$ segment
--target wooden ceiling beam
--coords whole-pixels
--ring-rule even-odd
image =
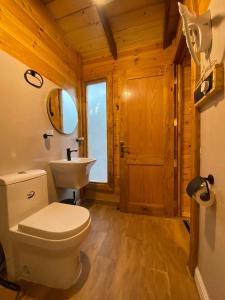
[[[110,23],[106,14],[105,10],[103,6],[96,5],[96,8],[102,25],[105,33],[108,45],[110,49],[110,51],[112,55],[115,60],[118,58],[117,50],[117,46],[114,38]]]
[[[167,48],[172,42],[173,38],[175,37],[179,19],[178,2],[179,1],[182,3],[183,2],[182,0],[166,0],[165,3],[164,23],[163,38],[163,48]]]

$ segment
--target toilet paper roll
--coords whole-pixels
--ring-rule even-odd
[[[214,191],[210,189],[210,188],[209,186],[210,195],[210,199],[206,201],[203,201],[200,197],[201,193],[205,193],[207,192],[207,188],[205,187],[197,191],[193,197],[193,199],[199,203],[199,205],[203,206],[204,207],[209,207],[213,205],[216,199],[216,197]]]

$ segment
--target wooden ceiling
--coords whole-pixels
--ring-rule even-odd
[[[111,56],[110,48],[106,36],[101,17],[97,8],[103,8],[106,17],[111,28],[113,38],[119,55],[125,51],[155,46],[159,44],[163,44],[164,20],[165,16],[165,0],[103,0],[107,3],[103,6],[96,6],[96,0],[42,0],[53,17],[65,34],[65,37],[82,56],[84,61],[89,61],[98,58],[107,57]]]

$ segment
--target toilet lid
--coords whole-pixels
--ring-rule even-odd
[[[87,209],[82,207],[65,204],[55,202],[40,210],[36,213],[21,221],[18,225],[18,230],[21,232],[40,237],[48,239],[58,240],[68,238],[73,236],[82,231],[82,229],[86,227],[90,221],[90,214]]]

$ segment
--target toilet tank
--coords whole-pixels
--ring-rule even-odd
[[[0,230],[8,229],[17,224],[22,220],[36,212],[42,208],[48,205],[47,180],[47,173],[43,170],[30,170],[22,172],[16,173],[3,176],[0,176]]]

